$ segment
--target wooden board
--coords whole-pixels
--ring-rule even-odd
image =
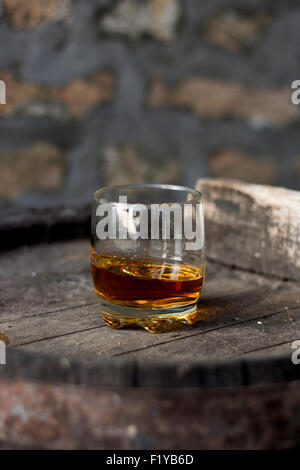
[[[31,210],[3,215],[0,221],[1,248],[0,261],[0,331],[8,337],[7,365],[0,365],[0,448],[201,449],[258,449],[299,447],[300,366],[292,363],[292,341],[300,339],[300,294],[298,261],[290,254],[297,253],[299,241],[295,224],[290,224],[290,216],[284,218],[288,202],[282,189],[280,203],[285,209],[275,212],[281,216],[277,232],[268,230],[269,224],[275,220],[269,197],[273,189],[264,188],[259,197],[257,189],[237,183],[204,180],[201,184],[206,204],[206,227],[208,254],[207,278],[199,304],[202,320],[192,327],[163,334],[152,334],[140,329],[111,330],[103,323],[98,300],[93,290],[90,272],[89,247],[87,236],[89,232],[89,208],[60,208],[56,210]],[[263,251],[256,251],[264,239],[263,230],[274,244]],[[253,227],[252,217],[256,217],[259,223]],[[267,203],[263,205],[262,193]]]
[[[300,279],[300,226],[299,222],[300,206],[300,192],[283,188],[264,186],[244,183],[236,181],[202,179],[197,182],[196,188],[202,192],[205,206],[205,213],[207,252],[210,258],[226,264],[261,273],[270,274],[282,279]]]

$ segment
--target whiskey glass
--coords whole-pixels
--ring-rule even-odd
[[[106,324],[113,328],[120,328],[131,325],[138,325],[152,332],[163,332],[196,322],[199,318],[197,304],[205,278],[205,252],[203,203],[201,194],[197,191],[183,186],[161,184],[138,184],[106,187],[97,191],[94,195],[92,210],[91,235],[91,268],[95,291],[100,299],[100,310]]]

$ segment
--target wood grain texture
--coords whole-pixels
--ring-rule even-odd
[[[90,205],[76,207],[66,206],[51,208],[37,208],[33,209],[27,208],[2,210],[0,224],[0,238],[1,240],[0,251],[4,251],[10,249],[23,245],[30,245],[45,242],[54,242],[60,240],[66,240],[84,237],[88,237],[90,233]]]
[[[300,280],[300,225],[299,221],[300,207],[300,193],[282,188],[256,185],[233,181],[202,179],[196,183],[196,188],[202,192],[205,206],[207,255],[212,259],[229,265],[270,275],[283,279]]]
[[[250,354],[252,364],[257,360],[256,355],[262,355],[269,365],[265,381],[270,382],[281,377],[299,378],[298,369],[291,362],[291,343],[300,337],[300,289],[296,282],[288,282],[208,262],[206,282],[198,307],[203,319],[192,327],[163,334],[152,334],[140,329],[112,330],[105,325],[101,315],[101,308],[93,289],[90,273],[89,244],[87,239],[19,248],[0,255],[0,290],[1,294],[0,331],[7,335],[10,341],[8,355],[10,366],[1,368],[0,374],[30,377],[59,381],[77,380],[87,384],[147,386],[196,386],[201,387],[243,385],[254,379],[246,367]],[[281,363],[281,376],[278,370],[278,361],[272,358],[284,346],[285,366]],[[19,354],[27,352],[28,361],[12,354],[17,349]],[[35,354],[37,358],[38,368],[33,367]],[[16,361],[22,363],[22,370],[16,365]],[[60,361],[68,366],[60,368]]]

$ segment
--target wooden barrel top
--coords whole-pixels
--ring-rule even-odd
[[[300,241],[296,226],[290,227],[290,220],[294,220],[295,193],[287,197],[293,199],[291,213],[285,204],[272,206],[267,200],[258,201],[255,195],[257,188],[240,187],[227,183],[201,182],[206,204],[207,272],[205,284],[198,307],[203,317],[198,323],[180,330],[157,334],[134,328],[112,330],[104,324],[91,279],[89,245],[90,207],[31,210],[3,214],[0,223],[1,248],[0,259],[0,332],[8,338],[6,365],[0,365],[0,420],[4,423],[0,428],[0,448],[104,448],[108,449],[287,448],[299,446],[300,366],[292,363],[292,343],[300,337],[300,298],[298,249]],[[276,270],[283,259],[289,265],[285,271]],[[24,414],[11,420],[17,409]],[[74,426],[74,422],[84,423],[82,427]]]
[[[54,223],[61,223],[60,214],[56,219],[51,213],[51,237],[45,242],[3,251],[0,256],[0,275],[1,297],[0,331],[9,338],[8,359],[11,367],[1,368],[0,374],[43,375],[45,366],[49,375],[63,380],[110,385],[155,386],[183,386],[212,387],[254,384],[299,378],[300,370],[291,362],[292,342],[300,338],[300,288],[298,282],[227,266],[208,258],[206,281],[198,307],[203,319],[192,327],[161,334],[152,334],[141,329],[130,328],[115,330],[108,328],[101,317],[101,308],[93,289],[90,271],[89,242],[86,238],[72,240],[56,241],[58,232]],[[79,226],[72,218],[64,228],[64,235],[74,236],[73,226]],[[87,212],[82,210],[81,222],[86,231],[88,223]],[[24,213],[18,223],[22,228],[29,217]],[[29,229],[36,229],[32,218]],[[5,224],[7,234],[12,229]],[[44,220],[50,222],[44,212]]]

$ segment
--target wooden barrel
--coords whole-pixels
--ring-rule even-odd
[[[300,329],[299,246],[300,242],[298,224],[294,218],[300,204],[300,193],[279,189],[222,181],[204,180],[197,183],[204,195],[206,219],[207,253],[208,258],[206,283],[198,306],[202,319],[194,326],[162,334],[152,334],[140,329],[111,330],[104,323],[91,281],[89,253],[89,208],[73,208],[49,209],[3,214],[0,224],[1,242],[0,283],[1,287],[0,339],[7,341],[6,365],[0,365],[0,441],[3,448],[35,448],[174,449],[237,449],[297,448],[300,443],[300,368],[296,347]]]

